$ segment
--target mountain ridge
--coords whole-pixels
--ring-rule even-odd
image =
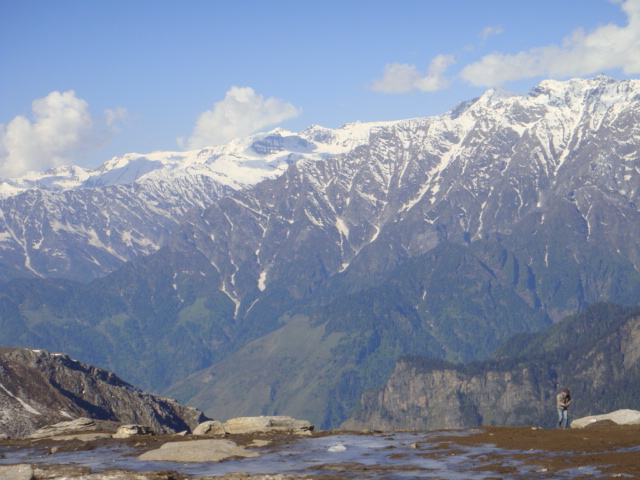
[[[74,360],[65,354],[19,348],[0,348],[0,417],[2,421],[0,433],[15,438],[25,437],[42,427],[60,422],[86,417],[98,420],[144,425],[156,433],[176,433],[183,430],[192,430],[206,418],[199,410],[179,405],[176,401],[151,395],[123,381],[111,372]]]

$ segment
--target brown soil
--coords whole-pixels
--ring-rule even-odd
[[[435,438],[430,435],[421,441],[418,431],[415,453],[398,455],[406,459],[405,467],[380,465],[368,466],[346,462],[327,464],[315,468],[326,473],[315,472],[312,476],[314,480],[340,480],[346,478],[345,473],[350,472],[360,478],[368,478],[375,472],[378,477],[386,472],[407,472],[424,470],[413,465],[411,459],[414,455],[436,458],[462,453],[466,447],[492,445],[502,450],[498,453],[479,453],[468,467],[468,471],[496,473],[504,478],[524,478],[521,470],[513,465],[514,460],[530,466],[536,478],[547,479],[559,478],[556,472],[569,469],[579,474],[571,476],[572,480],[595,479],[587,467],[594,467],[602,474],[596,478],[640,478],[640,425],[630,426],[618,426],[600,422],[588,428],[547,430],[529,426],[513,427],[481,427],[469,433],[452,431],[440,431]],[[46,447],[51,441],[57,451],[72,450],[92,450],[97,446],[114,440],[98,440],[94,442],[53,442],[49,439],[36,441],[26,440],[10,440],[0,441],[0,445],[11,445],[18,448],[39,445]],[[154,448],[168,441],[193,441],[193,436],[164,435],[160,436],[136,436],[119,441],[129,444],[133,449],[132,455]],[[267,442],[272,448],[300,440],[299,436],[277,435],[234,435],[227,437],[240,445],[251,447],[257,441]],[[62,470],[73,466],[40,465],[35,478],[45,480],[56,477]],[[243,474],[241,478],[248,480],[278,479],[285,480],[309,479],[308,475],[263,475],[247,476]],[[185,475],[165,475],[166,472],[148,472],[135,477],[149,480],[193,478]],[[347,433],[365,435],[375,432],[335,432],[314,432],[313,437]],[[214,478],[238,480],[240,474],[231,474]],[[580,466],[585,470],[585,475],[580,475]],[[429,445],[428,449],[423,449],[420,444]]]
[[[640,478],[640,425],[626,426],[596,425],[587,428],[547,430],[527,426],[519,427],[483,427],[475,434],[464,437],[448,437],[441,441],[462,446],[492,444],[509,451],[504,455],[494,455],[477,470],[489,470],[509,473],[513,467],[501,465],[515,458],[527,464],[536,466],[540,472],[548,472],[551,478],[554,472],[570,468],[593,466],[612,478],[618,475],[632,475],[625,478]],[[622,451],[634,447],[636,451]],[[585,474],[585,478],[594,478]],[[514,450],[522,453],[513,453]]]

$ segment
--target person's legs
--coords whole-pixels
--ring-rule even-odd
[[[560,428],[568,428],[568,410],[566,409],[559,408],[557,409],[558,413],[558,422],[557,427]]]
[[[566,409],[564,410],[563,411],[563,428],[568,428],[568,410]]]
[[[563,417],[563,409],[559,408],[557,409],[558,413],[558,418],[557,427],[560,428],[562,427]]]

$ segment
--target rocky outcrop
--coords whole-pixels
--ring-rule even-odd
[[[624,409],[609,413],[598,415],[593,415],[574,420],[570,423],[571,428],[582,428],[599,425],[612,423],[618,425],[636,425],[640,424],[640,411],[627,409]]]
[[[94,432],[99,431],[112,431],[115,424],[112,422],[97,422],[92,419],[82,417],[74,420],[61,422],[52,425],[48,425],[37,430],[28,436],[31,439],[39,439],[55,437],[68,439],[72,437],[77,438],[81,436],[93,436]],[[105,434],[106,438],[110,437],[110,434]]]
[[[193,431],[193,435],[225,436],[229,434],[267,434],[278,433],[309,434],[314,430],[314,426],[308,421],[295,419],[289,416],[260,416],[258,417],[241,417],[231,419],[224,423],[217,421],[206,421],[197,426]]]
[[[261,433],[284,432],[303,433],[313,431],[314,427],[309,421],[297,420],[288,416],[261,416],[259,417],[240,417],[231,419],[224,423],[224,428],[227,433],[232,434],[246,434]]]
[[[43,350],[13,349],[1,348],[0,356],[0,433],[16,438],[29,436],[42,427],[81,418],[129,424],[139,424],[148,427],[155,433],[173,433],[194,428],[207,418],[199,410],[184,406],[175,401],[146,393],[123,381],[112,373],[72,359],[68,355],[47,352]]]

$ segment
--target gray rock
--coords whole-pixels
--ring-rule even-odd
[[[166,443],[158,449],[147,452],[138,457],[139,460],[146,461],[200,462],[219,462],[234,457],[255,457],[260,455],[257,452],[249,451],[239,446],[234,442],[228,440],[214,439],[209,440],[198,440]]]
[[[0,465],[0,480],[35,480],[34,472],[31,465],[25,464],[18,464],[14,465]]]
[[[198,425],[193,431],[193,435],[206,435],[221,436],[225,436],[227,433],[222,423],[218,421],[207,421]]]
[[[273,432],[286,432],[290,431],[296,433],[311,432],[315,427],[307,421],[297,420],[288,416],[260,416],[258,417],[240,417],[231,419],[225,422],[224,427],[225,431],[230,434],[266,433]]]
[[[578,419],[572,421],[570,425],[573,428],[585,428],[598,422],[611,421],[618,425],[635,425],[640,424],[640,411],[627,409],[622,409],[610,413],[598,415],[589,416]]]
[[[134,435],[148,435],[153,434],[152,430],[148,427],[139,425],[123,425],[117,428],[117,432],[112,435],[112,438],[120,439],[123,438],[128,438]]]

